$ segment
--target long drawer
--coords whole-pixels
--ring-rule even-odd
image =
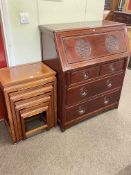
[[[85,115],[98,110],[99,109],[100,109],[115,103],[118,103],[120,96],[120,90],[116,91],[112,93],[109,93],[105,95],[103,95],[92,100],[88,101],[85,102],[78,105],[76,105],[68,109],[67,108],[66,115],[66,120],[65,118],[66,122],[68,122],[74,120],[80,117],[80,118]]]
[[[83,85],[82,85],[68,89],[67,92],[66,101],[67,105],[73,105],[77,103],[86,99],[87,98],[97,95],[110,90],[113,90],[114,88],[121,87],[123,81],[124,75],[125,74],[122,73],[115,75],[105,78],[99,80]]]

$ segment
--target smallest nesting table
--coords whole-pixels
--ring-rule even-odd
[[[5,103],[5,114],[4,118],[12,137],[13,143],[15,143],[29,136],[38,131],[45,129],[49,129],[56,125],[57,120],[57,116],[56,93],[56,72],[54,71],[46,65],[41,62],[29,64],[8,68],[4,68],[0,70],[0,89],[3,94],[3,103]],[[27,127],[27,123],[39,118],[40,120],[40,126],[35,127],[30,129]]]

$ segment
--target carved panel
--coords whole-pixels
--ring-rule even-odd
[[[119,50],[119,44],[118,40],[115,36],[111,35],[110,35],[106,37],[105,43],[107,51],[111,52],[111,53],[115,52]]]
[[[76,41],[75,48],[75,50],[78,56],[82,58],[86,58],[90,56],[91,54],[91,47],[89,42],[83,39],[79,39],[81,40]]]

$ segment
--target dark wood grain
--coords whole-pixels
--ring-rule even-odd
[[[93,66],[95,67],[91,67],[87,68],[89,67],[86,68],[73,71],[72,70],[69,76],[70,76],[70,80],[69,84],[70,83],[69,85],[78,84],[76,83],[84,82],[88,81],[99,76],[100,67],[98,66]]]
[[[97,80],[93,82],[78,86],[76,86],[67,90],[67,94],[66,99],[67,105],[72,105],[80,102],[81,101],[85,100],[90,97],[97,95],[98,95],[107,91],[113,90],[115,88],[121,87],[123,80],[124,74],[122,73],[123,74],[114,75],[103,79]]]
[[[124,59],[122,60],[116,61],[109,63],[107,63],[101,66],[100,75],[102,75],[114,73],[118,71],[124,70]]]
[[[104,107],[112,104],[118,102],[120,94],[120,91],[115,91],[117,92],[110,93],[103,96],[103,95],[99,97],[98,97],[95,99],[88,101],[83,102],[85,103],[81,103],[78,105],[76,105],[68,109],[67,108],[66,115],[66,122],[69,122],[75,119],[76,118],[78,118],[82,116],[82,115],[86,115],[86,113],[88,117],[88,113],[90,113]]]

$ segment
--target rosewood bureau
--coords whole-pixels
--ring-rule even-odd
[[[10,131],[13,142],[15,143],[35,133],[44,129],[49,129],[56,125],[57,118],[56,91],[56,72],[54,71],[46,65],[41,62],[37,62],[39,63],[35,63],[18,66],[13,67],[9,68],[4,68],[0,70],[0,85],[5,101],[5,105],[7,113],[5,116],[5,121]],[[39,127],[34,126],[34,128],[29,129],[26,124],[40,117],[41,121]]]
[[[128,59],[129,55],[129,49],[127,33],[126,26],[120,23],[105,21],[100,21],[96,22],[83,22],[64,24],[54,24],[40,26],[41,36],[42,53],[43,57],[43,62],[47,64],[51,67],[57,72],[58,86],[57,90],[58,96],[58,121],[62,130],[64,130],[77,123],[102,112],[111,109],[118,107],[122,86]]]

